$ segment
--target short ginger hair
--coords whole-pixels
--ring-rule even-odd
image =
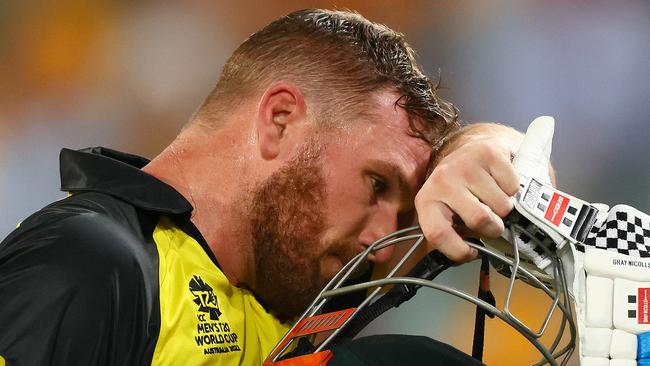
[[[414,52],[406,42],[403,35],[381,24],[371,22],[355,12],[314,9],[306,9],[293,12],[271,23],[245,40],[234,52],[224,66],[217,85],[207,98],[197,114],[209,118],[230,110],[242,100],[262,92],[274,81],[287,81],[295,83],[302,91],[308,104],[308,113],[321,123],[339,123],[363,114],[370,106],[372,93],[388,89],[396,91],[400,96],[396,104],[407,112],[410,122],[410,133],[427,141],[434,150],[438,147],[443,137],[458,128],[458,111],[454,106],[437,95],[438,85],[433,83],[421,70],[415,60]]]

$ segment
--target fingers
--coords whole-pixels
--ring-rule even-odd
[[[513,187],[507,185],[505,189],[499,185],[494,177],[484,170],[477,170],[472,173],[471,181],[467,188],[470,192],[474,200],[480,199],[489,209],[499,217],[504,217],[513,209],[513,203],[510,196],[516,193],[516,188],[513,192]],[[514,180],[518,190],[518,178],[508,173],[510,180]],[[463,219],[463,221],[468,222]]]
[[[482,237],[499,237],[503,232],[504,226],[503,219],[512,209],[513,205],[510,197],[519,190],[518,176],[510,160],[510,149],[491,140],[473,140],[463,145],[441,160],[416,196],[416,207],[420,225],[426,238],[430,249],[438,249],[453,261],[460,262],[471,260],[477,255],[477,251],[465,244],[454,223],[454,218],[460,218],[467,230]]]
[[[471,188],[465,187],[461,187],[461,189],[456,189],[444,198],[443,201],[448,207],[453,207],[455,212],[463,222],[466,227],[484,236],[491,237],[499,237],[504,229],[504,225],[501,219],[492,209],[482,202],[472,193]],[[498,189],[498,196],[503,197],[503,200],[508,201],[507,195]],[[496,200],[496,194],[489,194],[489,200]],[[504,206],[504,202],[497,202],[498,206]],[[473,189],[486,188],[479,186],[474,186]]]
[[[506,149],[495,152],[495,156],[489,157],[491,159],[485,162],[486,169],[489,173],[495,183],[498,185],[502,192],[509,196],[516,194],[519,189],[519,177],[510,159],[510,151]],[[489,151],[489,147],[484,149]]]
[[[447,205],[442,202],[439,201],[435,202],[431,202],[430,219],[438,223],[437,225],[421,225],[422,230],[427,240],[428,244],[433,245],[433,249],[437,249],[454,262],[461,263],[475,259],[478,255],[478,251],[465,243],[464,241],[453,228],[453,221],[454,213]]]

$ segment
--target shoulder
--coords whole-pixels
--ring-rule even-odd
[[[95,364],[109,354],[120,359],[127,357],[142,357],[150,347],[151,337],[157,335],[157,304],[158,282],[156,257],[151,255],[146,244],[127,226],[106,214],[91,210],[70,209],[60,205],[51,205],[32,216],[0,244],[0,296],[5,300],[0,317],[0,348],[19,359],[31,361],[25,364]],[[35,352],[30,340],[44,334],[48,336],[39,347],[43,351]],[[46,361],[51,355],[74,361],[61,363]],[[102,339],[114,339],[114,342],[101,342]],[[25,337],[14,338],[17,333]],[[122,362],[129,365],[135,362]]]
[[[29,266],[36,266],[45,270],[49,280],[70,281],[69,277],[99,280],[116,271],[130,275],[148,273],[147,268],[152,266],[154,261],[151,251],[141,237],[126,222],[117,220],[106,212],[89,208],[90,203],[79,204],[79,199],[59,201],[39,211],[27,219],[0,244],[0,273],[13,269],[17,270]],[[98,201],[92,201],[96,206]]]

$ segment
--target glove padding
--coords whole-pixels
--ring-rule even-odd
[[[551,180],[549,174],[549,161],[552,149],[552,140],[554,132],[554,118],[549,116],[540,116],[531,122],[528,128],[523,141],[520,146],[513,160],[513,164],[518,173],[523,176],[534,178],[541,183],[551,185]]]

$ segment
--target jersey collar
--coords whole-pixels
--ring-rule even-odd
[[[78,150],[62,149],[60,153],[60,164],[61,186],[62,191],[75,192],[94,191],[110,195],[130,203],[145,210],[169,214],[189,214],[193,208],[189,202],[178,192],[172,187],[141,170],[150,161],[145,158],[102,147],[94,147]]]

